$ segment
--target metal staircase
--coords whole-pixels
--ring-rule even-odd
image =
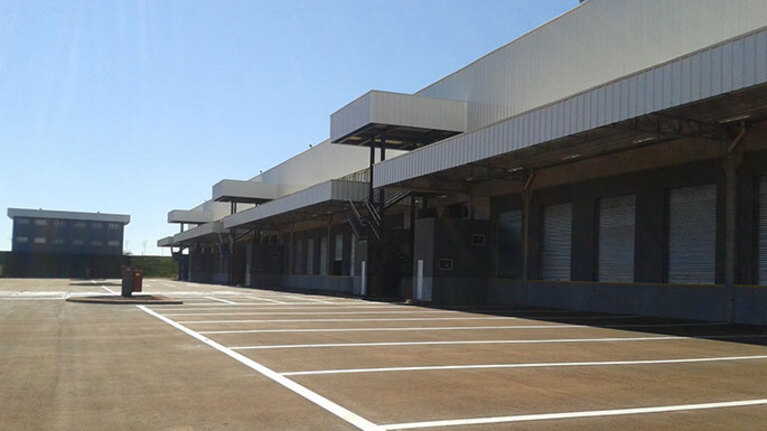
[[[348,199],[347,203],[349,214],[347,220],[355,237],[359,240],[366,240],[369,244],[379,247],[384,255],[395,260],[402,272],[412,273],[413,267],[409,244],[402,244],[392,239],[393,235],[383,222],[383,217],[376,207],[368,201],[364,201],[360,204]],[[410,195],[410,192],[403,192],[387,200],[383,208],[387,209]],[[357,206],[362,206],[362,212]]]

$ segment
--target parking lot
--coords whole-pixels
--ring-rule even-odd
[[[206,430],[211,429],[314,430],[356,429],[371,430],[428,429],[432,430],[677,429],[764,430],[767,422],[767,328],[560,310],[504,308],[442,309],[339,297],[249,289],[162,280],[145,280],[145,291],[184,300],[184,305],[107,305],[64,302],[67,297],[120,292],[117,281],[0,279],[0,381],[1,429],[105,430],[110,429]]]

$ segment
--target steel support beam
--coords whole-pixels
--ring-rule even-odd
[[[379,190],[379,213],[381,216],[381,223],[383,226],[384,220],[384,216],[386,201],[385,190],[382,186]],[[380,141],[380,161],[382,162],[385,160],[386,138],[383,136],[381,136]]]
[[[374,177],[373,166],[375,163],[375,138],[371,138],[369,142],[370,149],[369,160],[369,186],[368,201],[372,204],[374,201],[374,194],[373,181]]]

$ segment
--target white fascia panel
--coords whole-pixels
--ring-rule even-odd
[[[168,223],[186,223],[199,224],[206,223],[211,221],[211,216],[208,212],[196,210],[187,210],[175,209],[168,212],[168,217],[167,219]]]
[[[170,247],[174,245],[175,244],[173,235],[159,239],[157,242],[157,246],[160,247]]]
[[[229,200],[234,200],[238,199],[243,201],[266,200],[272,200],[278,197],[278,185],[260,182],[224,179],[216,184],[212,188],[212,198],[214,201]]]
[[[206,223],[173,236],[173,243],[180,243],[193,240],[205,236],[224,232],[223,226],[221,221],[213,221],[215,222]]]
[[[374,188],[382,187],[496,156],[632,118],[721,95],[748,87],[767,83],[767,73],[761,73],[767,66],[767,27],[755,32],[690,54],[666,63],[602,85],[550,105],[532,110],[477,130],[452,137],[393,159],[374,165]],[[732,58],[715,62],[706,60],[724,51],[742,49],[746,46],[755,47],[755,61],[747,62]],[[671,78],[675,69],[700,64],[700,74],[680,73],[672,85]],[[678,98],[672,103],[675,87],[701,88],[684,99]],[[734,76],[749,77],[727,86],[720,85],[724,69]],[[636,84],[633,100],[621,101],[622,87],[630,88]],[[718,76],[718,85],[703,86],[705,76]],[[550,130],[545,127],[550,124],[562,124],[561,128]],[[577,117],[580,121],[564,121]]]
[[[364,199],[368,192],[368,183],[337,180],[331,180],[249,209],[227,217],[223,219],[223,227],[227,229],[254,222],[329,201],[345,201],[350,199],[356,201]]]
[[[466,102],[379,91],[370,91],[331,115],[331,127],[330,138],[331,142],[337,142],[348,135],[370,124],[380,124],[436,130],[459,132],[466,132],[467,114],[467,106]]]

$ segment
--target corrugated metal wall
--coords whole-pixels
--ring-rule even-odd
[[[668,282],[679,284],[713,284],[715,280],[716,240],[716,186],[712,184],[697,186],[669,189],[668,257]]]
[[[604,282],[633,282],[635,263],[634,259],[635,241],[635,223],[636,213],[635,194],[616,197],[599,199],[598,251],[598,280]]]
[[[510,152],[617,122],[767,82],[767,29],[668,63],[602,86],[540,109],[525,113],[476,131],[459,135],[375,165],[374,184],[378,187],[421,176]],[[557,72],[568,72],[566,68]]]
[[[467,113],[467,103],[463,102],[397,93],[377,91],[371,91],[331,115],[330,140],[334,142],[359,129],[372,123],[415,127],[460,132],[466,131]]]
[[[759,195],[758,240],[758,283],[761,285],[767,285],[767,176],[761,178],[759,185]]]
[[[591,0],[584,4],[441,80],[415,94],[470,102],[467,126],[472,130],[570,96],[588,89],[760,28],[766,24],[767,2],[760,0],[725,1],[721,0]]]
[[[567,202],[562,204],[550,205],[543,207],[543,226],[540,276],[542,280],[570,280],[571,274],[572,221],[572,204]]]

